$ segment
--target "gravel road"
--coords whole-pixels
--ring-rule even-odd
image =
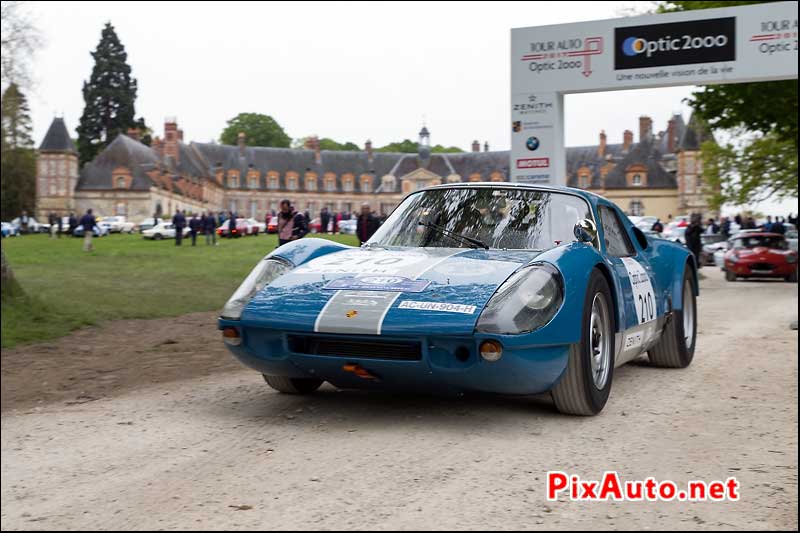
[[[597,529],[797,529],[798,337],[788,324],[797,318],[798,288],[782,282],[724,282],[716,269],[706,268],[699,302],[700,334],[694,364],[686,370],[655,369],[640,361],[617,370],[610,401],[601,415],[591,418],[562,417],[543,399],[482,397],[455,399],[342,392],[327,386],[312,397],[283,396],[268,389],[257,374],[239,369],[194,374],[183,380],[121,388],[117,395],[103,393],[84,402],[58,396],[36,404],[4,392],[2,422],[2,529],[281,529],[364,528],[387,529]],[[741,501],[720,503],[640,502],[575,503],[564,499],[546,502],[544,481],[547,470],[563,470],[593,480],[612,468],[624,479],[718,480],[736,475],[741,485]],[[4,363],[3,381],[11,380]]]

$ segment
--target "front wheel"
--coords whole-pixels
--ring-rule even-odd
[[[282,393],[293,394],[309,394],[314,392],[323,384],[323,380],[312,378],[290,378],[282,376],[273,376],[263,375],[265,382],[272,388]]]
[[[596,268],[591,275],[584,303],[581,340],[570,348],[567,367],[558,384],[550,391],[557,409],[564,414],[583,415],[593,415],[599,413],[607,402],[611,389],[614,366],[614,312],[610,289],[607,280]]]
[[[737,277],[735,273],[729,270],[725,270],[725,277],[726,281],[731,282],[737,281]]]
[[[692,362],[695,349],[697,329],[696,312],[696,294],[694,278],[688,265],[683,275],[682,308],[674,311],[666,324],[659,340],[648,352],[649,361],[656,366],[670,368],[685,368]]]
[[[798,283],[798,272],[796,269],[794,272],[785,278],[786,281],[792,283]]]
[[[153,237],[154,240],[162,240],[163,236],[160,234],[155,234]]]

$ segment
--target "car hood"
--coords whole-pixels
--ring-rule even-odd
[[[332,253],[312,260],[283,275],[257,294],[245,308],[241,318],[244,325],[285,330],[323,333],[400,335],[409,334],[454,335],[471,334],[483,308],[499,286],[515,271],[535,258],[540,253],[533,251],[470,250],[443,248],[358,248]]]

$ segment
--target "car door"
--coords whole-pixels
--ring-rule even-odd
[[[598,210],[603,238],[602,242],[606,263],[612,269],[617,285],[617,301],[621,307],[622,317],[620,332],[615,342],[616,350],[615,365],[619,366],[641,354],[658,338],[658,313],[659,307],[655,290],[653,272],[650,261],[634,241],[631,234],[623,223],[621,214],[615,206],[608,204],[599,204]]]

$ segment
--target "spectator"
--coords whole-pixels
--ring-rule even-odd
[[[356,232],[362,245],[369,240],[379,227],[379,222],[372,214],[369,204],[363,203],[361,209],[361,213],[357,220]]]
[[[71,236],[74,232],[75,228],[77,228],[78,224],[78,220],[74,213],[75,212],[70,212],[69,219],[69,233]]]
[[[63,217],[61,216],[57,216],[56,224],[57,228],[57,235],[59,239],[60,239],[63,229]]]
[[[183,231],[186,225],[186,220],[184,214],[180,210],[176,210],[176,213],[173,218],[172,222],[175,232],[175,246],[181,246],[182,242],[183,235]]]
[[[30,220],[27,211],[23,210],[20,219],[20,234],[27,234],[28,232]]]
[[[57,229],[57,221],[55,213],[50,212],[48,215],[48,222],[50,226],[49,231],[50,229],[50,238],[55,240]]]
[[[278,223],[278,236],[279,246],[301,238],[308,233],[308,228],[303,215],[295,210],[288,199],[283,199],[280,204],[280,211]]]
[[[196,239],[198,231],[201,229],[201,224],[200,220],[195,213],[189,222],[189,226],[191,239],[191,246],[196,246]]]
[[[330,221],[330,215],[328,211],[327,207],[323,207],[323,208],[320,214],[320,233],[328,233],[328,225]]]
[[[701,236],[703,232],[703,229],[701,221],[701,215],[698,213],[691,214],[690,223],[685,232],[685,241],[687,248],[691,251],[695,258],[695,262],[699,268],[702,266],[700,260],[700,254],[702,246]]]
[[[725,240],[726,240],[730,237],[731,223],[728,217],[722,217],[720,227],[720,233]]]
[[[785,227],[783,219],[781,218],[776,217],[776,219],[774,223],[772,228],[772,232],[782,235],[785,235],[786,231],[786,227]]]
[[[756,225],[755,220],[752,216],[748,216],[747,218],[741,227],[741,229],[756,229]]]
[[[709,218],[708,220],[708,224],[706,229],[706,233],[707,235],[711,235],[718,234],[720,230],[720,229],[719,225],[715,222],[713,218]]]
[[[207,245],[213,244],[215,246],[217,245],[216,238],[216,232],[217,222],[212,211],[208,211],[207,215],[203,219],[203,228]]]
[[[81,218],[80,223],[83,229],[84,235],[84,241],[83,250],[87,252],[93,251],[93,246],[92,241],[94,228],[96,224],[96,220],[92,213],[92,209],[88,209],[85,215]]]
[[[653,224],[650,230],[656,233],[661,234],[664,230],[663,224],[661,223],[660,219],[657,219]]]
[[[237,228],[237,219],[235,213],[232,211],[230,211],[227,218],[228,222],[228,234],[229,238],[234,238]]]

